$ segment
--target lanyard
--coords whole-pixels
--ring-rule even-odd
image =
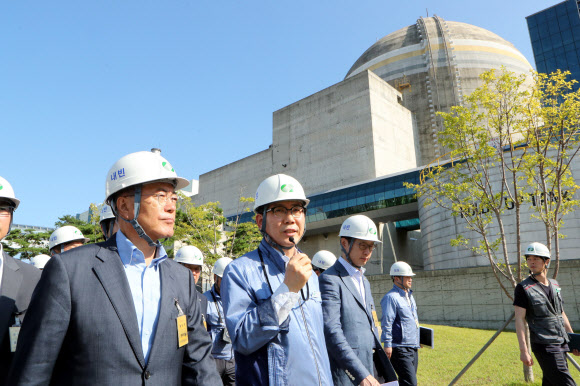
[[[215,303],[218,314],[218,318],[219,318],[218,322],[220,325],[220,327],[223,323],[223,322],[218,301],[213,292],[213,288],[210,292]]]

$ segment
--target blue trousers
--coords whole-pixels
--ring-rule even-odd
[[[399,383],[400,386],[417,386],[417,379],[416,375],[418,366],[418,349],[409,347],[393,347],[391,359],[391,363],[397,374]]]

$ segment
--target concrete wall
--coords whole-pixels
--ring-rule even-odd
[[[375,74],[366,71],[275,112],[273,116],[273,145],[268,149],[202,175],[199,181],[199,195],[192,197],[195,203],[200,204],[209,201],[220,201],[225,215],[235,215],[241,187],[243,196],[253,197],[260,182],[270,175],[280,173],[291,175],[301,183],[307,195],[323,192],[337,187],[364,181],[416,167],[414,148],[413,120],[409,111],[399,104],[401,95]]]
[[[420,323],[425,324],[437,324],[475,328],[496,329],[507,320],[513,311],[512,302],[500,288],[498,283],[492,272],[490,267],[471,268],[416,272],[413,282],[414,297],[417,303]],[[557,279],[561,285],[565,311],[572,325],[573,329],[578,330],[580,326],[580,260],[561,261],[559,274]],[[371,285],[371,289],[379,317],[382,313],[379,301],[393,286],[390,276],[386,275],[367,276]],[[513,290],[510,284],[505,280],[505,284],[513,297]],[[512,321],[510,328],[515,329]]]
[[[193,202],[197,204],[219,201],[223,210],[225,215],[237,214],[237,206],[241,190],[244,197],[254,197],[256,191],[259,184],[263,179],[272,174],[272,152],[270,148],[222,167],[201,175],[199,181],[199,194],[192,197]]]

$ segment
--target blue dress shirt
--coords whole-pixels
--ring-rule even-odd
[[[137,318],[145,361],[148,362],[150,351],[153,343],[158,322],[161,293],[160,273],[159,268],[160,263],[168,257],[162,245],[157,250],[156,255],[149,266],[146,266],[144,255],[120,230],[116,234],[116,241],[119,254],[125,270],[132,296]]]

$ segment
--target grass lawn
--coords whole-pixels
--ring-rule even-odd
[[[435,349],[425,348],[419,350],[418,384],[424,386],[448,385],[463,368],[493,335],[495,331],[433,325],[424,325],[434,329],[435,343]],[[519,350],[516,333],[503,331],[491,345],[459,380],[457,385],[526,385],[541,385],[542,372],[534,357],[534,383],[525,383],[523,379],[523,365],[519,358]],[[576,382],[580,385],[580,372],[569,363],[570,371]],[[580,357],[574,357],[579,362]]]

